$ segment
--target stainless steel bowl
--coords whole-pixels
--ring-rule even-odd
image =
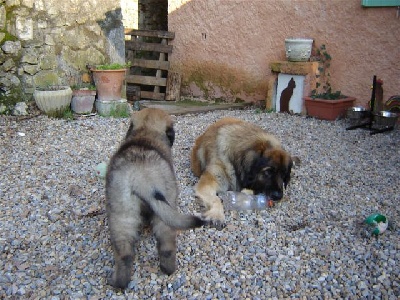
[[[362,107],[352,107],[347,110],[347,118],[352,119],[360,119],[365,118],[368,116],[369,112],[366,108]]]
[[[381,111],[379,112],[374,114],[374,120],[378,126],[379,125],[389,127],[393,127],[396,123],[398,118],[398,114],[388,111]]]

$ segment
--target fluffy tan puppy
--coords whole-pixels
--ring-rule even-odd
[[[106,207],[110,236],[115,262],[115,270],[109,283],[117,288],[125,288],[130,280],[135,248],[134,247],[139,238],[139,233],[143,225],[150,224],[156,238],[161,270],[168,275],[173,273],[176,268],[176,229],[182,230],[202,226],[205,222],[196,216],[180,214],[176,209],[176,202],[178,195],[178,189],[171,154],[171,149],[175,136],[172,120],[167,113],[160,109],[148,108],[132,114],[130,126],[124,140],[110,161],[106,175]]]
[[[191,153],[191,167],[194,174],[199,177],[199,181],[195,187],[196,196],[201,200],[206,209],[204,217],[220,229],[225,226],[225,220],[222,202],[217,195],[218,192],[247,190],[252,190],[254,194],[264,193],[274,200],[281,200],[283,192],[290,180],[291,169],[293,164],[291,156],[286,151],[282,149],[281,144],[276,137],[254,124],[234,118],[223,118],[207,128],[205,132],[197,138]]]

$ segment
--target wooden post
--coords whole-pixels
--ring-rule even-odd
[[[171,101],[179,101],[180,99],[181,78],[181,75],[178,73],[169,71],[168,74],[167,80],[166,93],[165,100]]]
[[[165,61],[165,53],[161,52],[159,55],[159,61]],[[162,70],[158,69],[156,72],[156,78],[161,78],[162,74]],[[154,89],[154,93],[158,93],[160,92],[160,88],[159,86],[155,86]],[[166,45],[167,43],[167,39],[163,38],[161,42],[162,45]]]

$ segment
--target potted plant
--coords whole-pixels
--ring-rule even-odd
[[[54,117],[60,117],[69,109],[72,97],[72,91],[70,86],[64,85],[48,85],[44,86],[39,86],[35,88],[33,95],[35,102],[39,109],[49,116]]]
[[[95,102],[96,109],[99,114],[103,116],[110,116],[112,112],[127,107],[127,100],[122,98],[122,92],[127,70],[130,66],[130,63],[125,64],[115,63],[99,65],[89,68],[92,73],[97,92],[97,99]]]
[[[333,91],[331,85],[329,68],[332,57],[326,50],[325,45],[321,45],[321,47],[317,49],[317,58],[320,63],[316,77],[316,86],[309,97],[304,97],[305,105],[308,115],[317,118],[327,120],[335,120],[344,116],[348,108],[352,107],[356,98],[343,95],[340,90],[336,91]]]
[[[96,87],[89,83],[80,83],[82,84],[71,85],[72,93],[71,108],[74,113],[81,114],[91,114],[95,100],[96,94]]]
[[[92,72],[93,78],[97,91],[98,100],[102,101],[119,100],[122,98],[122,90],[127,70],[131,64],[110,63],[112,64],[107,64],[97,65],[93,67],[90,67],[90,71]]]

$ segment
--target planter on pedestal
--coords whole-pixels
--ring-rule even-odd
[[[305,105],[307,111],[307,115],[320,119],[327,120],[335,120],[344,117],[348,108],[352,107],[354,102],[357,99],[353,97],[347,97],[339,99],[333,100],[322,99],[320,98],[304,97]]]
[[[297,62],[303,62],[308,61],[311,55],[312,46],[313,42],[313,39],[303,38],[289,38],[285,39],[285,51],[288,61]]]
[[[103,101],[120,100],[122,97],[122,91],[127,69],[123,69],[107,70],[96,69],[92,69],[93,79],[97,90],[97,94],[98,100]]]
[[[95,103],[96,109],[99,114],[103,116],[109,116],[125,114],[128,110],[129,107],[126,99],[122,99],[122,93],[126,76],[127,68],[129,68],[129,64],[110,63],[112,64],[98,65],[91,69],[93,80],[95,84],[97,92],[97,99]]]

